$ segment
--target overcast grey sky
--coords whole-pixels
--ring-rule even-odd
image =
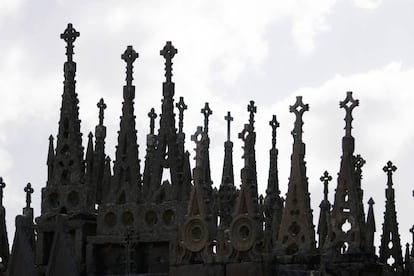
[[[7,220],[10,240],[14,235],[14,218],[25,205],[23,187],[30,181],[35,189],[33,205],[38,216],[40,209],[40,192],[46,181],[46,160],[49,134],[56,135],[61,101],[65,45],[59,36],[70,21],[81,34],[75,43],[75,60],[77,64],[77,86],[84,139],[97,123],[98,117],[96,104],[102,96],[108,104],[104,121],[108,129],[107,152],[113,159],[119,126],[125,65],[119,56],[129,44],[141,55],[135,63],[136,109],[140,158],[144,159],[146,135],[150,129],[147,114],[151,106],[160,112],[161,86],[164,76],[163,58],[158,55],[166,40],[171,40],[178,51],[173,64],[177,98],[182,95],[190,108],[185,114],[186,147],[194,157],[194,145],[188,139],[202,121],[201,109],[207,100],[213,111],[210,124],[212,169],[215,185],[220,183],[226,126],[223,117],[229,109],[235,119],[232,127],[236,180],[241,168],[241,144],[236,137],[248,119],[246,107],[250,99],[257,102],[257,152],[259,191],[263,193],[267,184],[268,154],[271,144],[271,130],[268,123],[274,113],[282,126],[278,129],[279,167],[279,182],[283,194],[287,191],[294,117],[288,110],[299,94],[311,108],[304,116],[304,139],[307,151],[306,157],[314,221],[316,225],[323,188],[318,178],[327,169],[335,179],[330,186],[331,203],[339,167],[345,114],[338,106],[348,90],[354,91],[354,97],[360,100],[360,106],[354,110],[353,134],[356,139],[356,151],[367,160],[363,174],[364,204],[372,196],[376,203],[377,242],[381,233],[385,196],[386,176],[381,168],[391,159],[398,168],[394,176],[398,217],[403,244],[411,240],[408,230],[414,223],[410,209],[413,205],[411,176],[414,148],[413,100],[414,84],[414,34],[413,0],[349,0],[243,1],[239,0],[145,1],[49,1],[1,0],[0,5],[1,60],[0,65],[0,173],[7,184],[4,202],[7,209]]]

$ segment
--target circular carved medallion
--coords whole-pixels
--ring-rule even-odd
[[[206,244],[208,237],[207,228],[204,222],[199,218],[191,218],[187,220],[186,220],[184,224],[183,231],[183,238],[186,248],[193,252],[197,252],[203,249],[203,248]]]
[[[255,235],[254,235],[252,223],[250,219],[245,215],[240,215],[234,219],[230,227],[231,231],[231,240],[233,245],[237,250],[242,251],[246,251],[252,247],[254,242]]]

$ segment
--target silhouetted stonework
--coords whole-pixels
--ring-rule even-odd
[[[332,178],[326,170],[320,179],[324,186],[324,197],[320,205],[321,210],[317,228],[318,240],[317,244],[306,171],[305,145],[302,139],[303,115],[309,108],[300,95],[289,109],[296,117],[292,133],[293,145],[288,191],[284,200],[280,195],[278,173],[278,150],[276,146],[276,133],[279,123],[274,115],[269,123],[272,129],[268,182],[265,197],[258,194],[256,163],[255,103],[251,100],[247,107],[249,119],[238,136],[242,141],[244,165],[241,171],[240,190],[235,183],[233,163],[233,143],[231,139],[231,115],[229,111],[224,118],[227,122],[227,139],[224,143],[224,158],[221,182],[218,189],[213,187],[210,168],[209,145],[209,117],[214,113],[207,102],[201,110],[204,120],[203,126],[197,127],[191,139],[195,144],[195,166],[191,171],[189,153],[185,150],[184,111],[188,108],[182,97],[175,103],[175,85],[172,79],[172,61],[178,50],[168,41],[160,52],[165,60],[165,80],[162,87],[161,114],[156,114],[154,107],[148,112],[149,124],[142,175],[134,111],[135,87],[133,83],[133,65],[139,55],[130,45],[120,57],[126,62],[126,82],[123,88],[123,100],[114,165],[105,151],[106,128],[104,124],[105,101],[101,98],[98,103],[98,122],[94,133],[89,133],[86,154],[82,145],[78,100],[75,84],[76,64],[73,60],[74,43],[79,34],[69,23],[61,37],[66,43],[67,60],[64,64],[64,83],[57,141],[50,135],[47,159],[48,177],[42,191],[41,215],[33,221],[31,195],[34,191],[30,183],[25,187],[26,203],[23,214],[16,217],[16,230],[10,258],[3,203],[4,182],[0,178],[0,275],[177,275],[220,275],[224,276],[269,275],[414,275],[414,246],[407,243],[403,260],[399,236],[392,177],[396,168],[390,161],[384,169],[387,174],[386,205],[379,257],[375,255],[374,234],[376,230],[372,197],[368,202],[369,206],[367,218],[363,208],[362,167],[365,162],[360,155],[354,155],[355,138],[351,135],[352,111],[359,104],[350,91],[339,106],[345,109],[345,135],[342,140],[342,155],[333,205],[328,201],[328,185]],[[155,130],[156,117],[159,117],[159,129]],[[174,107],[178,112],[178,123]]]

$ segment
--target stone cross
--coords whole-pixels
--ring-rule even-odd
[[[76,39],[76,38],[80,36],[80,33],[76,31],[73,27],[71,23],[70,22],[67,26],[67,27],[64,32],[60,35],[60,38],[64,40],[67,44],[66,49],[66,54],[69,62],[72,62],[73,60],[73,50],[74,46],[73,43]]]
[[[272,128],[272,148],[274,149],[276,145],[276,129],[280,126],[278,121],[276,119],[276,115],[273,115],[272,119],[273,120],[269,121],[269,124]]]
[[[150,113],[149,111],[148,116],[150,119],[150,134],[154,134],[155,122],[156,117],[157,119],[157,114],[155,112],[154,108],[151,108]]]
[[[103,126],[104,114],[104,110],[105,110],[107,106],[104,102],[103,98],[102,97],[98,103],[97,102],[97,106],[99,109],[99,125]]]
[[[171,82],[172,72],[172,59],[177,53],[177,49],[172,45],[171,41],[167,41],[165,46],[164,47],[160,52],[160,56],[161,54],[165,59],[166,60],[165,65],[165,69],[166,73],[165,74],[166,78],[166,82]]]
[[[332,180],[332,175],[331,177],[327,171],[326,170],[320,178],[320,181],[323,182],[324,186],[324,199],[325,201],[328,200],[328,185],[331,180]]]
[[[387,184],[389,188],[391,188],[393,184],[392,179],[393,171],[394,173],[397,169],[397,167],[390,161],[388,161],[386,165],[386,166],[383,167],[383,170],[386,174],[387,172],[388,179]]]
[[[126,80],[127,86],[132,86],[133,74],[133,63],[139,56],[140,55],[136,52],[135,51],[132,46],[129,45],[125,51],[121,56],[121,57],[126,63],[127,64],[126,69]]]
[[[25,186],[24,190],[26,193],[26,208],[30,208],[31,200],[31,195],[34,191],[35,190],[31,187],[31,183],[27,183],[26,188]]]
[[[6,186],[5,182],[4,182],[2,177],[0,177],[0,206],[3,206],[3,190]]]
[[[176,103],[176,107],[178,108],[179,112],[179,133],[182,133],[183,131],[183,117],[184,109],[185,111],[188,107],[184,102],[183,96],[182,98],[181,96],[178,103]]]
[[[340,102],[340,108],[344,108],[346,112],[345,120],[346,124],[345,128],[346,132],[346,137],[352,137],[351,133],[352,127],[352,120],[353,122],[352,112],[355,107],[359,105],[359,100],[355,100],[352,95],[352,91],[348,91],[345,100]]]
[[[249,119],[249,123],[252,129],[254,129],[254,113],[258,112],[257,111],[257,106],[254,105],[255,103],[252,99],[247,107],[248,112],[250,112]]]
[[[224,117],[224,118],[227,122],[227,141],[230,141],[230,133],[231,121],[233,121],[233,117],[231,115],[230,111],[228,111],[227,116]]]
[[[208,132],[208,129],[209,117],[212,113],[212,111],[209,106],[209,104],[210,103],[206,102],[204,108],[201,109],[201,112],[204,116],[204,131],[207,135]]]
[[[289,111],[295,114],[296,116],[295,124],[292,133],[295,142],[302,142],[302,135],[303,131],[302,127],[303,125],[303,121],[302,117],[304,112],[309,110],[309,106],[308,104],[304,104],[302,100],[302,96],[298,96],[297,95],[295,104],[292,106],[290,106]]]

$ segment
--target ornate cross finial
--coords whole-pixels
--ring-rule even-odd
[[[183,131],[183,119],[184,109],[185,111],[188,107],[184,102],[183,96],[182,98],[181,96],[178,103],[176,103],[176,107],[178,108],[179,112],[179,133],[182,133]]]
[[[30,208],[31,200],[31,195],[34,191],[35,190],[31,187],[31,183],[27,183],[26,187],[24,188],[24,192],[26,192],[26,208]]]
[[[102,97],[98,103],[97,102],[97,106],[99,109],[99,125],[103,125],[104,115],[104,110],[105,110],[107,106],[104,102],[103,98]]]
[[[387,172],[388,180],[387,184],[389,188],[391,188],[393,184],[392,182],[392,178],[393,172],[394,172],[398,169],[397,168],[391,161],[388,161],[386,165],[386,166],[383,167],[383,170],[386,174]]]
[[[320,177],[320,181],[323,182],[324,186],[324,200],[328,200],[328,185],[331,180],[332,180],[332,175],[331,177],[327,171],[325,171],[323,175]]]
[[[133,74],[133,63],[139,56],[139,54],[134,50],[132,46],[129,45],[125,51],[121,56],[121,57],[126,63],[127,64],[126,69],[126,82],[127,86],[132,86]]]
[[[247,107],[248,112],[250,112],[249,121],[249,123],[253,130],[254,126],[254,113],[258,112],[257,111],[257,106],[254,105],[255,103],[252,99]]]
[[[359,153],[355,158],[355,167],[357,171],[361,171],[362,168],[366,162]]]
[[[203,128],[201,126],[197,126],[197,128],[196,132],[192,135],[191,136],[191,141],[195,142],[197,146],[197,144],[201,141],[202,134],[203,132]]]
[[[80,36],[80,33],[76,31],[73,27],[71,23],[70,22],[67,26],[67,27],[64,32],[60,35],[60,38],[64,40],[67,44],[66,49],[66,54],[69,62],[72,62],[73,60],[73,50],[74,46],[73,43],[76,39],[76,38]]]
[[[5,182],[4,182],[2,177],[0,177],[0,206],[3,206],[3,190],[6,186]]]
[[[345,128],[347,137],[351,137],[352,136],[351,134],[353,117],[352,116],[352,112],[355,107],[359,105],[359,100],[353,98],[352,93],[351,91],[348,91],[345,100],[340,102],[340,108],[344,108],[346,112],[345,120],[346,124]]]
[[[270,120],[269,123],[269,124],[272,128],[272,148],[275,148],[276,144],[276,129],[280,126],[278,121],[276,119],[276,115],[274,115],[273,114],[271,122]]]
[[[308,104],[304,104],[302,100],[302,96],[298,96],[297,95],[295,104],[292,106],[290,106],[289,111],[295,114],[296,115],[296,119],[294,128],[292,132],[295,141],[302,141],[302,135],[303,131],[302,128],[303,124],[303,120],[302,117],[304,112],[309,110],[309,106]]]
[[[164,47],[160,52],[160,56],[161,54],[165,59],[166,60],[165,65],[165,69],[166,73],[165,74],[166,78],[166,82],[171,82],[172,72],[172,59],[177,53],[177,49],[172,45],[171,41],[167,41],[165,46]]]
[[[154,108],[151,108],[150,113],[149,111],[148,116],[150,119],[150,134],[154,134],[155,122],[156,117],[157,119],[157,114],[155,112]]]
[[[230,141],[230,132],[231,120],[232,122],[234,118],[231,115],[230,111],[228,111],[227,116],[224,117],[224,118],[227,122],[227,141]]]
[[[212,114],[212,110],[210,109],[209,104],[210,103],[206,102],[204,108],[201,109],[201,112],[204,116],[204,129],[205,133],[208,133],[208,119],[211,114]]]

